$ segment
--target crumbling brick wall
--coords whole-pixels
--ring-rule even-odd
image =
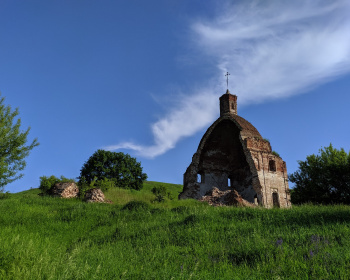
[[[260,138],[253,137],[253,138],[245,138],[245,144],[250,153],[250,156],[254,163],[254,165],[258,175],[259,182],[263,196],[263,201],[262,203],[265,207],[270,208],[274,206],[285,208],[291,206],[288,182],[286,163],[282,159],[282,158],[273,153],[269,142]],[[274,201],[274,196],[275,198],[275,204]]]

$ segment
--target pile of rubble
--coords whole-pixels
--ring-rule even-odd
[[[105,202],[105,198],[104,193],[100,190],[102,189],[96,188],[94,188],[89,190],[85,193],[84,200],[86,202],[98,202],[102,203]]]
[[[233,190],[220,191],[217,187],[213,187],[212,191],[207,192],[206,195],[201,198],[200,201],[204,201],[213,206],[232,206],[251,207],[256,207],[256,205],[245,200],[240,196],[236,190],[232,189]]]
[[[65,183],[57,183],[52,187],[51,191],[51,195],[56,197],[69,198],[73,198],[78,197],[79,192],[79,188],[77,186],[74,182],[67,182]]]
[[[52,187],[51,192],[50,190],[52,196],[64,198],[77,198],[79,195],[79,189],[75,182],[67,182],[65,183],[57,183]],[[112,202],[110,201],[105,199],[105,196],[101,189],[97,188],[94,188],[87,191],[84,196],[84,201],[89,202],[110,203]]]

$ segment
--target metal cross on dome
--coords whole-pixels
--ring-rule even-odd
[[[228,71],[225,75],[226,78],[227,76],[227,90],[228,88],[228,77],[230,74]]]

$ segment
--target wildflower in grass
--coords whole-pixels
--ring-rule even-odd
[[[316,235],[312,235],[311,238],[312,243],[319,243],[321,238],[319,237],[321,236]]]
[[[282,246],[283,240],[284,239],[281,238],[277,239],[277,240],[275,244],[277,247]]]
[[[315,253],[314,253],[311,249],[309,253],[310,257],[311,259],[313,257]]]

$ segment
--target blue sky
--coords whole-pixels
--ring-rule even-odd
[[[218,99],[226,90],[225,72],[230,72],[229,90],[238,96],[238,114],[252,123],[286,162],[289,174],[297,170],[297,160],[304,160],[307,156],[332,143],[336,147],[350,151],[350,72],[350,5],[348,0],[328,1],[309,0],[297,1],[207,1],[188,0],[68,1],[14,1],[0,0],[0,90],[6,104],[19,108],[23,129],[31,127],[29,139],[38,138],[40,145],[30,153],[23,178],[5,187],[7,191],[16,192],[39,186],[39,176],[60,175],[71,178],[77,177],[83,164],[96,150],[101,148],[129,153],[140,161],[150,180],[173,183],[180,183],[204,132],[219,115]]]

